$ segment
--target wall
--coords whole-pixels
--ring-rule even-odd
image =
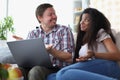
[[[111,27],[118,31],[120,31],[120,7],[119,3],[120,5],[120,0],[91,0],[90,4],[91,2],[91,5],[89,6],[96,8],[105,14],[105,15],[109,20],[111,23]]]

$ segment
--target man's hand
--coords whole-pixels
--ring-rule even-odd
[[[53,44],[49,44],[48,46],[46,43],[45,47],[48,52],[51,52],[49,51],[53,48]]]
[[[12,36],[12,37],[17,40],[23,40],[23,38],[15,35]]]

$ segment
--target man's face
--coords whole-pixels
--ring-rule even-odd
[[[38,19],[41,21],[41,24],[47,27],[54,27],[56,25],[57,17],[54,9],[51,7],[52,8],[47,8],[43,14],[43,16]]]

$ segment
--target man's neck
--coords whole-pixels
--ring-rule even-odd
[[[51,32],[54,27],[47,26],[43,25],[41,25],[42,29],[47,33]]]

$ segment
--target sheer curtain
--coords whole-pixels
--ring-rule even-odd
[[[7,11],[7,0],[0,0],[0,20],[2,20],[7,14],[6,15]]]
[[[24,38],[26,38],[28,32],[33,28],[35,28],[35,26],[39,25],[37,20],[35,16],[35,10],[38,5],[46,1],[44,0],[9,0],[9,14],[8,12],[9,16],[12,16],[14,21],[14,25],[13,25],[15,29],[15,33],[14,34],[20,36]],[[14,40],[12,37],[13,34],[10,34],[8,36],[8,40]]]

